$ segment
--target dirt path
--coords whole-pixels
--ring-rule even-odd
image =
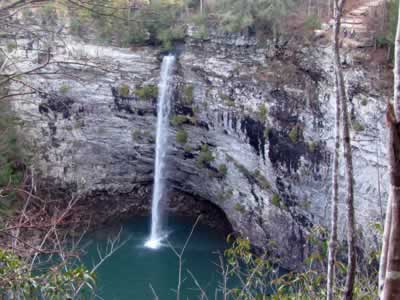
[[[379,28],[379,16],[382,16],[385,3],[385,0],[353,0],[355,1],[350,1],[346,7],[344,15],[342,18],[342,31],[344,36],[347,40],[347,44],[353,47],[369,47],[373,45],[374,41],[374,34]],[[327,25],[328,28],[333,28],[334,23],[334,19],[331,19]]]

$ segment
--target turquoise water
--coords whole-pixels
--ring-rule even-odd
[[[88,236],[89,243],[84,262],[90,269],[98,259],[97,248],[105,249],[108,238],[116,237],[122,226],[121,240],[126,242],[114,255],[104,262],[97,271],[97,294],[105,300],[150,300],[155,299],[150,288],[150,283],[161,300],[169,300],[176,299],[176,294],[172,289],[176,289],[178,277],[178,259],[171,249],[167,246],[157,250],[146,249],[143,245],[148,237],[150,221],[148,218],[136,218],[119,226],[101,230]],[[223,253],[226,246],[225,237],[216,231],[198,223],[184,254],[183,276],[185,280],[182,288],[181,299],[197,299],[199,294],[192,279],[188,273],[187,268],[193,273],[200,284],[208,292],[210,300],[214,298],[214,293],[220,280],[216,264],[218,260],[218,253]],[[170,232],[168,239],[173,246],[180,252],[191,230],[195,219],[170,217],[168,228]]]

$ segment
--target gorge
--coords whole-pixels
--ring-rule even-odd
[[[0,255],[10,244],[19,257],[40,257],[39,253],[59,256],[60,262],[76,256],[88,267],[98,255],[105,265],[80,278],[97,277],[99,296],[105,299],[160,299],[178,299],[183,264],[182,297],[192,298],[203,293],[196,280],[185,268],[197,270],[201,284],[210,295],[220,292],[224,278],[218,280],[209,274],[230,275],[229,268],[241,271],[242,264],[252,263],[248,270],[266,269],[275,277],[283,270],[306,273],[325,286],[326,258],[331,221],[333,156],[334,151],[338,64],[343,71],[349,116],[351,146],[354,169],[354,200],[356,247],[359,263],[357,272],[370,278],[379,258],[382,226],[389,192],[389,179],[385,114],[388,101],[392,98],[391,44],[382,45],[377,32],[371,37],[373,19],[369,12],[375,2],[351,1],[345,11],[340,60],[335,65],[332,33],[331,6],[322,1],[293,0],[299,7],[289,5],[289,0],[240,1],[236,0],[207,1],[143,0],[92,0],[77,6],[71,1],[58,0],[48,6],[33,6],[30,12],[18,12],[5,19],[17,23],[3,28],[12,31],[0,37],[0,91],[9,101],[0,110],[14,121],[0,117],[0,133],[10,134],[10,151],[0,150],[0,196],[6,193],[10,200],[9,212],[3,215],[0,202],[0,219],[11,232],[0,236]],[[345,184],[339,184],[338,246],[338,262],[345,262],[348,225]],[[102,255],[99,248],[112,249],[114,236],[125,239],[115,256]],[[269,296],[272,280],[260,271],[259,279],[264,283],[256,295]],[[289,299],[301,289],[285,289],[289,277],[282,277],[284,285],[272,293],[287,292]],[[289,13],[282,11],[271,14],[268,7],[276,4],[290,7]],[[340,161],[338,182],[348,178],[344,162]],[[336,293],[341,293],[343,270],[338,268]],[[224,287],[234,299],[254,299]],[[253,291],[241,278],[241,283],[250,295]],[[179,253],[187,250],[187,266]],[[74,248],[76,240],[84,243],[82,249]],[[360,287],[370,286],[357,277]],[[68,251],[59,254],[65,242]],[[15,28],[31,28],[20,33]],[[60,242],[58,232],[66,234]],[[345,156],[341,147],[338,156]],[[67,276],[73,273],[65,268]]]
[[[272,238],[280,248],[276,250],[285,266],[299,265],[308,250],[305,234],[315,224],[326,224],[330,177],[330,155],[333,144],[333,87],[330,47],[306,47],[299,49],[289,44],[278,46],[271,44],[259,49],[254,38],[247,36],[214,32],[207,41],[189,37],[184,52],[177,58],[177,70],[174,79],[174,107],[171,113],[171,136],[184,136],[183,140],[174,141],[166,158],[169,166],[166,177],[171,192],[169,210],[184,215],[195,215],[205,209],[227,220],[234,231],[249,237],[255,246],[265,247]],[[92,72],[86,67],[68,66],[85,84],[61,75],[49,82],[41,76],[34,76],[31,82],[37,86],[48,86],[53,92],[40,98],[24,97],[14,103],[18,113],[25,122],[24,131],[34,138],[37,150],[37,169],[43,181],[60,193],[78,193],[95,212],[98,219],[109,220],[111,215],[144,214],[149,211],[154,167],[154,132],[157,94],[153,92],[159,80],[159,61],[157,49],[145,48],[130,50],[70,43],[70,48],[60,48],[56,53],[55,59],[75,62],[84,56],[99,61],[115,72]],[[357,183],[357,219],[364,233],[366,243],[375,243],[367,224],[380,218],[382,204],[379,199],[385,199],[386,189],[377,183],[385,180],[383,123],[382,118],[385,100],[381,96],[382,73],[370,71],[356,61],[363,49],[350,51],[345,58],[352,67],[345,70],[354,120],[354,151]],[[69,87],[65,93],[59,93],[63,86]],[[188,33],[196,36],[194,26]],[[203,204],[211,201],[212,207]],[[225,175],[223,168],[230,170]]]

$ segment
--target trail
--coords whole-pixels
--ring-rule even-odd
[[[347,41],[346,45],[352,47],[369,47],[373,46],[374,42],[375,33],[379,31],[382,24],[381,19],[384,14],[385,4],[386,0],[361,0],[359,1],[350,1],[347,6],[344,14],[342,18],[342,23],[341,27],[343,36]],[[333,28],[334,22],[333,17],[328,23],[328,28]]]

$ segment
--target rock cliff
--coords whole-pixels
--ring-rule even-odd
[[[270,248],[286,267],[293,268],[300,265],[310,249],[305,238],[314,224],[328,225],[334,121],[334,83],[331,48],[323,45],[303,47],[292,42],[258,45],[253,37],[213,33],[206,39],[198,39],[195,28],[189,28],[187,41],[179,55],[175,75],[174,112],[171,119],[168,183],[171,198],[170,210],[186,214],[209,213],[209,221],[216,223],[228,220],[234,231],[250,239],[255,246]],[[156,87],[159,78],[160,52],[153,48],[125,49],[75,44],[69,47],[60,47],[55,51],[53,60],[71,62],[67,64],[50,64],[46,69],[56,74],[30,77],[31,84],[43,92],[14,99],[14,108],[25,123],[24,131],[32,140],[38,176],[52,189],[68,194],[79,194],[103,215],[146,213],[150,203],[153,172],[156,112]],[[345,73],[351,112],[356,190],[356,208],[357,226],[363,234],[358,246],[375,241],[369,223],[380,220],[387,195],[384,115],[386,86],[382,85],[382,75],[359,63],[361,50],[353,50],[344,56]],[[101,63],[102,68],[92,67],[91,62]],[[345,219],[341,214],[340,222],[344,231]],[[21,70],[32,66],[21,63]],[[36,55],[33,50],[26,55]],[[340,206],[344,209],[343,197]]]

